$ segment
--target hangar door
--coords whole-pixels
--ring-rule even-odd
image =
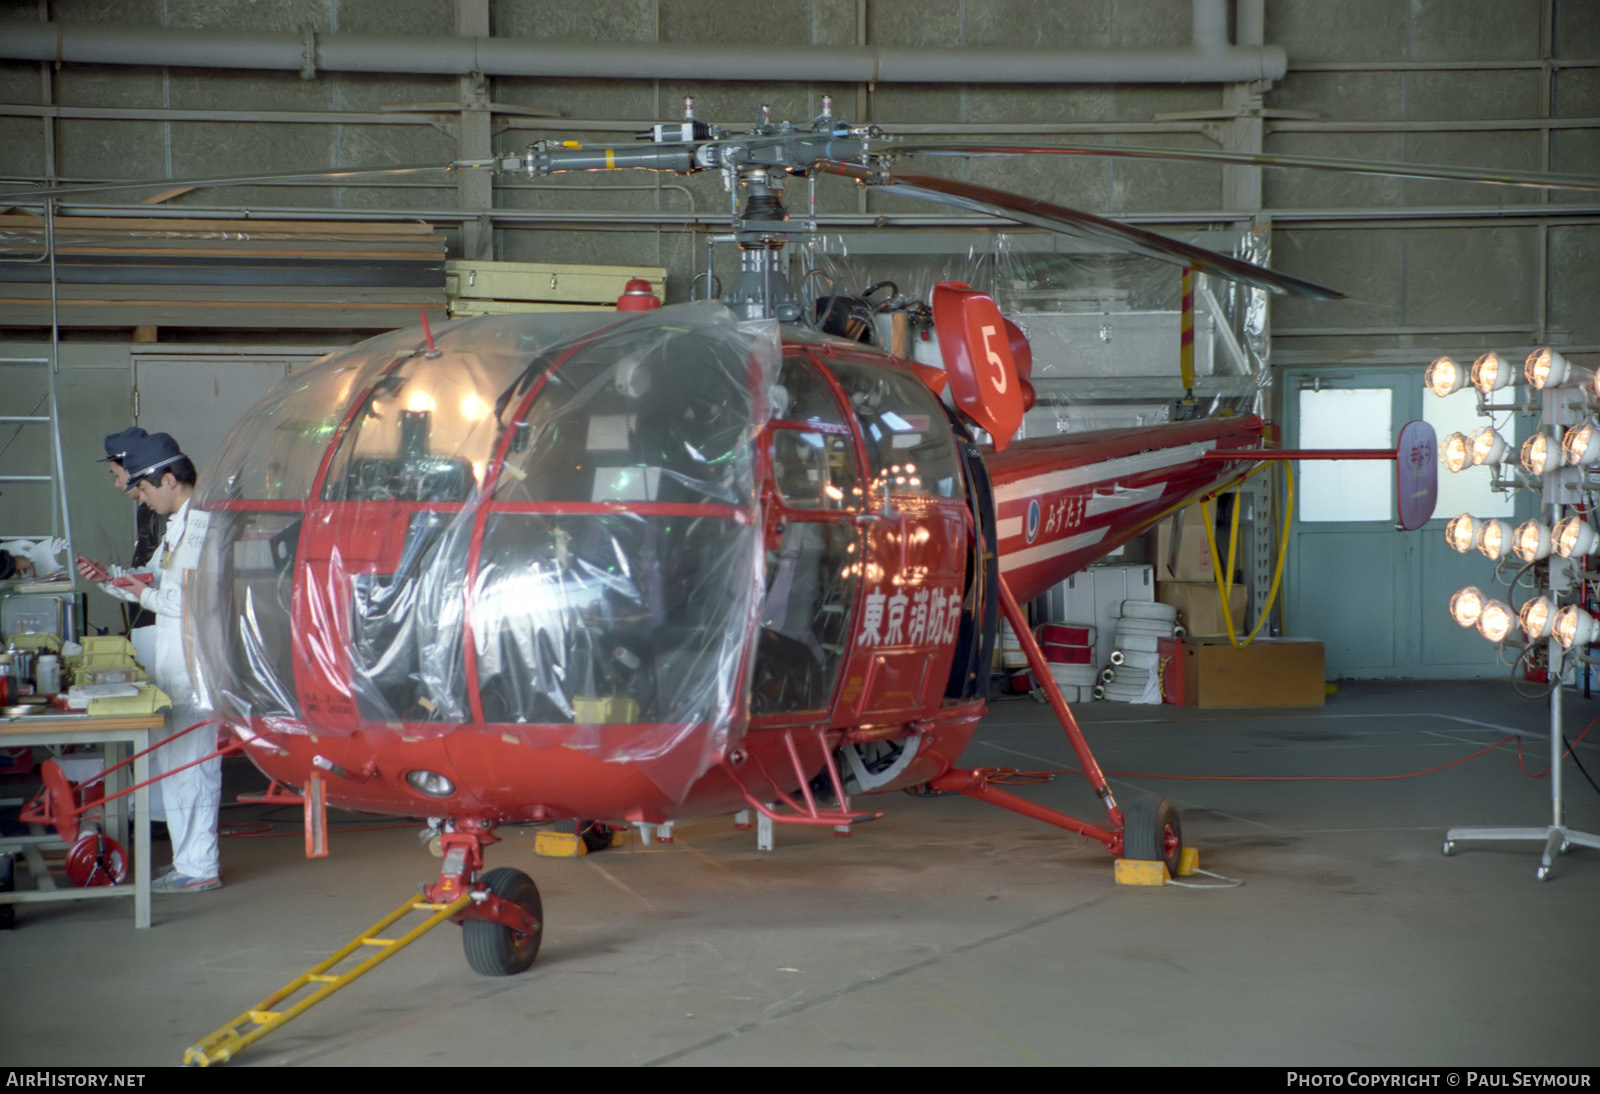
[[[1458,628],[1447,612],[1451,593],[1473,583],[1492,596],[1505,597],[1493,563],[1478,552],[1459,555],[1447,546],[1442,529],[1450,518],[1463,511],[1516,523],[1531,514],[1531,501],[1491,491],[1489,468],[1469,468],[1453,476],[1441,466],[1439,500],[1433,520],[1416,532],[1397,531],[1393,462],[1360,461],[1296,462],[1296,500],[1284,586],[1287,633],[1324,641],[1327,677],[1440,679],[1492,676],[1510,670],[1498,664],[1494,646],[1472,629]],[[1441,400],[1422,388],[1423,365],[1405,369],[1301,368],[1285,372],[1284,400],[1286,444],[1295,448],[1392,448],[1404,423],[1422,417],[1440,436],[1479,429],[1491,419],[1478,416],[1475,393],[1470,389]],[[1492,421],[1515,450],[1521,441],[1514,413],[1499,412]],[[1507,577],[1517,569],[1515,556],[1503,570]]]

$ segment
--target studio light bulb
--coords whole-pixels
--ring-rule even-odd
[[[1504,641],[1516,621],[1516,617],[1508,605],[1498,600],[1491,600],[1484,604],[1476,624],[1479,633],[1488,640],[1498,643]]]
[[[1490,519],[1482,522],[1478,530],[1476,542],[1477,549],[1489,559],[1497,561],[1509,553],[1511,545],[1511,527],[1505,520]]]
[[[1525,470],[1536,476],[1542,476],[1548,463],[1549,451],[1549,437],[1542,431],[1529,436],[1522,445],[1520,461]]]
[[[1470,435],[1470,458],[1474,466],[1497,465],[1504,462],[1508,448],[1507,443],[1492,426],[1486,426]]]
[[[1440,445],[1441,459],[1447,470],[1453,473],[1459,472],[1470,463],[1471,443],[1466,436],[1457,431],[1448,435]]]
[[[1569,605],[1557,611],[1552,627],[1552,633],[1558,643],[1565,649],[1570,649],[1576,646],[1587,646],[1593,641],[1596,629],[1596,619],[1585,610],[1575,605]]]
[[[1548,557],[1552,549],[1552,536],[1550,527],[1539,520],[1530,520],[1525,522],[1516,529],[1513,541],[1513,550],[1523,562],[1533,562]]]
[[[1468,586],[1456,592],[1451,598],[1449,605],[1450,614],[1461,627],[1470,627],[1475,625],[1482,611],[1484,600],[1482,593],[1476,586]]]
[[[1590,466],[1600,459],[1600,432],[1592,421],[1571,428],[1567,431],[1562,444],[1563,454],[1567,464],[1577,466]]]
[[[1526,601],[1519,613],[1519,621],[1525,640],[1532,641],[1546,637],[1550,634],[1555,610],[1554,604],[1548,597],[1540,596]]]
[[[1464,554],[1472,550],[1476,543],[1479,522],[1468,513],[1462,513],[1448,522],[1445,532],[1449,546],[1458,553]]]
[[[1511,383],[1513,376],[1513,371],[1497,353],[1491,351],[1476,358],[1471,370],[1471,382],[1481,392],[1486,394],[1503,389]]]
[[[1556,524],[1552,532],[1552,537],[1555,551],[1563,558],[1581,557],[1593,553],[1597,542],[1600,537],[1584,518],[1575,515],[1565,518]]]
[[[1524,367],[1525,378],[1533,387],[1542,390],[1548,387],[1556,387],[1566,382],[1572,371],[1566,359],[1559,352],[1547,347],[1535,351],[1527,357]]]
[[[1425,386],[1439,397],[1445,397],[1462,389],[1467,383],[1467,371],[1448,356],[1440,356],[1429,365],[1425,375]]]

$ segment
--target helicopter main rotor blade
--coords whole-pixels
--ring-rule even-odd
[[[1000,145],[989,143],[940,142],[895,144],[879,149],[882,154],[963,157],[990,157],[1040,155],[1069,155],[1211,162],[1281,168],[1301,168],[1396,177],[1552,189],[1600,191],[1600,177],[1529,171],[1501,170],[1433,164],[1416,164],[1297,155],[1187,149],[1161,149],[1148,147],[1075,145],[1069,146]]]
[[[189,178],[162,178],[65,185],[0,192],[0,202],[16,203],[89,194],[145,189],[156,190],[241,185],[269,182],[332,182],[362,176],[414,174],[428,172],[446,172],[469,169],[491,169],[497,166],[497,160],[457,162],[456,163],[333,169],[324,170]]]
[[[982,186],[934,176],[876,173],[860,165],[821,160],[815,167],[859,180],[880,189],[1025,223],[1177,265],[1187,267],[1282,294],[1329,300],[1346,298],[1343,293],[1213,251],[1081,211]]]

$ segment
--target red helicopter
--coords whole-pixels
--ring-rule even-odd
[[[777,823],[840,827],[870,818],[861,796],[910,787],[966,794],[1096,839],[1115,856],[1179,864],[1180,819],[1167,801],[1117,803],[1032,639],[1022,605],[1195,499],[1226,488],[1274,452],[1263,449],[1267,426],[1254,414],[1014,441],[1032,394],[1027,340],[986,295],[958,282],[938,285],[929,306],[903,305],[884,340],[871,304],[845,294],[798,302],[785,280],[781,248],[816,225],[790,219],[781,199],[786,179],[828,173],[1080,236],[1262,288],[1332,300],[1339,293],[1249,263],[1041,201],[940,178],[892,173],[872,131],[836,122],[827,112],[806,126],[762,124],[737,136],[692,120],[655,127],[644,145],[597,149],[545,143],[491,166],[544,173],[629,167],[682,172],[716,170],[745,201],[733,224],[741,275],[721,300],[658,308],[648,296],[625,297],[614,315],[494,315],[388,334],[335,353],[286,380],[235,429],[204,475],[195,503],[211,514],[204,561],[190,592],[189,654],[205,700],[262,773],[324,805],[428,817],[445,864],[424,895],[439,915],[463,924],[468,964],[488,976],[524,971],[539,952],[543,914],[534,881],[513,868],[483,869],[500,823],[576,821],[585,833],[749,809]],[[1097,823],[1071,818],[1001,789],[959,763],[985,708],[1000,616],[1015,629],[1106,813]],[[1426,429],[1408,439],[1413,527],[1431,515],[1434,457]],[[936,338],[943,368],[907,359],[919,327]],[[967,149],[972,155],[1051,150]]]

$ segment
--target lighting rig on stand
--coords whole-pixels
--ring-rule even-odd
[[[1509,579],[1504,600],[1469,585],[1452,595],[1448,610],[1459,625],[1473,628],[1498,647],[1519,650],[1513,673],[1544,658],[1550,697],[1551,781],[1552,820],[1543,828],[1452,828],[1447,832],[1442,852],[1451,855],[1458,840],[1541,840],[1545,846],[1536,878],[1547,880],[1555,857],[1575,844],[1600,850],[1600,837],[1566,828],[1563,817],[1562,776],[1563,743],[1562,711],[1563,683],[1570,670],[1575,680],[1578,665],[1600,664],[1591,647],[1600,635],[1600,619],[1594,613],[1600,576],[1600,534],[1595,531],[1594,487],[1600,480],[1600,375],[1569,362],[1548,346],[1528,354],[1522,371],[1529,388],[1525,402],[1518,399],[1512,362],[1491,351],[1477,358],[1469,371],[1447,356],[1438,358],[1427,369],[1425,386],[1443,398],[1470,386],[1476,390],[1479,412],[1492,423],[1468,434],[1452,433],[1440,444],[1440,460],[1452,474],[1473,465],[1491,467],[1495,492],[1538,491],[1539,514],[1514,528],[1506,521],[1463,513],[1448,521],[1445,537],[1460,554],[1476,549],[1495,562],[1497,581],[1512,554],[1521,565]],[[1513,462],[1514,450],[1491,421],[1500,411],[1539,417],[1536,428],[1521,445],[1519,461]],[[1519,587],[1531,592],[1519,607],[1515,603]]]

